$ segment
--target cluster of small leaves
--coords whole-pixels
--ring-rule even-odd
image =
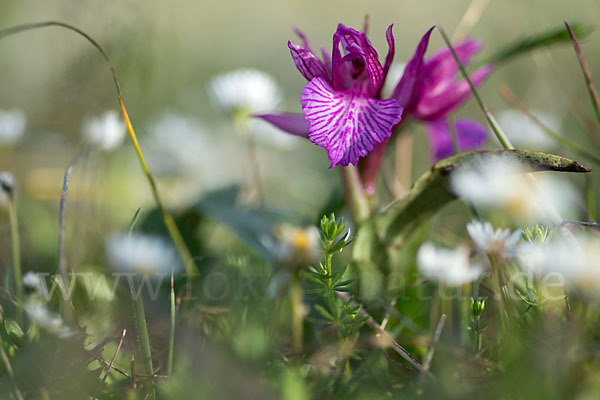
[[[487,322],[482,322],[481,317],[485,308],[486,302],[486,298],[481,297],[476,299],[472,298],[471,299],[470,307],[471,311],[471,325],[468,329],[474,334],[474,344],[475,352],[479,352],[481,348],[481,336],[487,326]]]
[[[548,242],[552,238],[556,231],[556,228],[552,228],[542,225],[537,225],[532,228],[527,228],[523,230],[523,236],[526,241],[530,243],[537,244],[544,244]]]
[[[335,214],[328,216],[324,215],[320,222],[321,236],[325,258],[325,263],[319,263],[318,267],[310,267],[305,275],[306,279],[315,284],[315,288],[308,290],[307,294],[318,295],[322,297],[327,307],[316,304],[315,309],[325,320],[338,328],[341,336],[346,337],[351,336],[358,332],[365,320],[359,313],[360,306],[354,305],[353,297],[345,301],[338,297],[335,292],[352,292],[351,285],[357,278],[343,279],[348,269],[347,265],[332,273],[332,259],[335,254],[340,252],[353,241],[343,219],[336,221]]]

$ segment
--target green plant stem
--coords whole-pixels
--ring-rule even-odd
[[[152,376],[154,373],[153,368],[151,351],[143,300],[141,293],[137,295],[134,293],[134,289],[132,287],[131,292],[132,300],[134,304],[134,319],[135,319],[143,357],[143,362],[146,374],[150,377],[148,381],[148,388],[150,395],[150,399],[155,400],[155,395],[154,380]]]
[[[502,130],[493,116],[489,111],[483,102],[463,65],[458,57],[445,32],[440,26],[439,30],[445,42],[452,54],[458,66],[460,71],[464,78],[468,83],[475,98],[479,106],[487,119],[490,126],[501,144],[505,149],[509,150],[514,148],[509,139]]]
[[[354,223],[358,225],[369,217],[372,212],[370,204],[361,182],[360,176],[356,167],[351,165],[344,167],[339,167],[342,179],[346,202],[346,204],[353,218]]]
[[[174,287],[174,272],[172,269],[171,274],[170,299],[171,324],[168,355],[167,366],[167,375],[170,376],[172,375],[173,358],[174,350],[175,324],[176,320],[176,303]]]
[[[298,273],[294,273],[292,279],[290,286],[290,298],[292,333],[293,355],[300,356],[302,352],[303,338],[303,321],[304,317],[302,300],[303,302],[303,294],[300,276]]]
[[[480,328],[481,330],[480,321],[480,315],[474,316],[475,320],[475,327],[474,331],[475,341],[475,353],[479,352],[481,348],[481,339]]]
[[[13,271],[15,282],[15,290],[17,305],[17,322],[21,327],[23,320],[23,306],[22,275],[21,264],[20,243],[20,239],[18,223],[18,216],[15,202],[14,195],[9,195],[8,208],[10,228],[11,235],[13,264]]]

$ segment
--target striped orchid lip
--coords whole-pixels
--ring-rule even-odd
[[[387,29],[386,34],[389,50],[383,67],[379,61],[378,55],[364,32],[360,32],[339,24],[333,38],[333,49],[331,55],[325,50],[321,48],[321,59],[316,55],[302,32],[296,31],[303,45],[287,42],[293,60],[300,73],[309,81],[302,92],[301,101],[303,116],[287,114],[265,114],[260,117],[288,132],[306,137],[315,144],[326,149],[332,167],[339,165],[357,164],[358,160],[372,151],[375,146],[391,136],[393,127],[400,123],[403,109],[396,99],[381,100],[380,93],[394,56],[394,41],[391,24]]]

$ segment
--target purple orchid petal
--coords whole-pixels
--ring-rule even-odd
[[[480,148],[484,145],[487,137],[487,132],[484,126],[475,121],[466,119],[457,119],[455,124],[458,141],[459,149],[463,152],[468,150],[472,150]]]
[[[309,81],[316,77],[320,77],[329,78],[329,76],[325,66],[322,61],[317,58],[311,51],[300,46],[292,42],[288,42],[288,46],[294,62],[297,68],[304,77]]]
[[[255,115],[255,117],[266,121],[283,131],[297,136],[308,137],[310,129],[310,124],[302,114],[284,113],[272,113],[266,114]]]
[[[432,157],[435,162],[454,155],[454,150],[452,140],[452,133],[449,129],[448,122],[444,119],[430,122],[426,124]],[[485,128],[480,124],[474,121],[461,119],[463,120],[457,120],[454,124],[458,147],[461,152],[478,148],[482,146],[485,142],[487,134]]]
[[[332,64],[331,55],[325,48],[321,48],[322,59],[330,80],[332,79]]]
[[[439,93],[444,91],[453,86],[455,83],[458,66],[450,50],[446,49],[439,52],[426,62],[423,67],[423,76],[425,77],[423,91],[427,93]],[[481,43],[468,39],[455,46],[456,54],[463,65],[467,65],[474,54],[480,51],[481,47]]]
[[[294,27],[293,30],[295,34],[299,37],[302,42],[302,47],[308,51],[312,53],[314,53],[305,34],[297,28]]]
[[[341,165],[356,164],[359,158],[369,153],[377,143],[380,143],[390,136],[392,128],[401,121],[402,108],[395,99],[381,100],[370,98],[353,91],[335,91],[324,78],[315,78],[306,85],[301,96],[301,102],[304,114],[310,123],[310,131],[308,138],[314,143],[326,149],[332,166]]]
[[[366,67],[369,77],[369,83],[368,93],[371,97],[375,97],[378,93],[383,84],[384,80],[384,73],[380,63],[379,62],[377,53],[373,47],[370,44],[365,34],[361,36],[363,50],[365,53]]]
[[[413,116],[417,119],[427,121],[436,121],[453,111],[465,102],[472,94],[471,88],[466,80],[462,80],[449,86],[438,92],[434,91],[425,91],[424,94],[413,111]],[[470,79],[476,87],[482,84],[494,69],[494,65],[485,65],[470,75]]]
[[[423,62],[424,55],[427,49],[431,33],[435,27],[435,25],[427,31],[420,41],[413,56],[407,65],[405,69],[402,77],[392,94],[392,98],[397,99],[399,103],[403,106],[406,112],[410,112],[418,100],[421,94],[420,88],[421,84],[421,78],[424,61]]]
[[[383,69],[383,74],[384,80],[387,75],[393,61],[395,53],[395,43],[393,34],[392,30],[393,28],[393,24],[387,28],[386,33],[386,38],[388,45],[388,52]]]

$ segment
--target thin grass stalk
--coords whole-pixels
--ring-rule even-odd
[[[170,305],[171,321],[170,334],[168,355],[167,364],[167,375],[170,376],[172,375],[172,371],[174,350],[175,324],[176,320],[176,303],[174,287],[174,272],[172,268],[171,272],[170,293]]]
[[[500,94],[507,104],[521,112],[540,128],[544,133],[560,144],[568,148],[574,152],[600,165],[600,158],[592,153],[588,152],[585,148],[563,136],[554,131],[540,120],[527,109],[514,95],[506,85],[501,85],[497,88]]]
[[[592,79],[590,70],[580,44],[574,32],[568,22],[564,20],[564,23],[571,39],[576,54],[584,76],[594,111],[597,119],[600,124],[600,100],[596,89]]]
[[[14,195],[14,193],[10,193],[8,201],[8,209],[10,229],[11,239],[12,245],[13,271],[15,282],[15,294],[17,305],[16,309],[17,317],[16,316],[17,322],[21,327],[23,320],[23,299],[22,276],[21,262],[20,243],[20,238],[18,222],[18,215]]]
[[[132,286],[131,291],[132,301],[134,306],[133,310],[140,343],[145,371],[147,375],[152,376],[154,372],[153,367],[151,350],[143,300],[142,294],[140,293],[136,294]],[[155,391],[153,378],[149,378],[147,385],[151,400],[155,400]]]
[[[18,25],[0,31],[0,39],[23,31],[53,26],[61,27],[74,32],[83,37],[99,51],[106,62],[111,72],[117,93],[117,97],[128,132],[144,174],[147,180],[157,207],[161,215],[168,232],[183,262],[188,277],[192,277],[198,269],[188,249],[179,230],[176,225],[172,217],[165,209],[159,194],[155,180],[148,168],[136,135],[126,109],[123,99],[122,93],[116,71],[107,53],[91,36],[79,29],[71,25],[62,22],[54,21],[45,21],[42,22]]]
[[[469,76],[457,55],[444,30],[440,26],[439,30],[447,46],[451,52],[457,64],[460,71],[464,78],[468,83],[475,98],[478,104],[485,116],[489,124],[502,146],[507,150],[514,149],[512,144],[499,125],[493,116],[489,111],[483,102]]]

